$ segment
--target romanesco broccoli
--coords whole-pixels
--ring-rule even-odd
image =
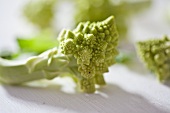
[[[137,46],[137,50],[141,59],[143,60],[148,69],[149,69],[155,73],[160,81],[163,81],[170,77],[170,40],[165,36],[164,38],[160,39],[149,40],[149,41],[138,42]]]
[[[114,17],[110,15],[110,17],[103,21],[99,22],[88,22],[80,23],[73,31],[69,30],[64,30],[60,33],[59,38],[60,45],[58,49],[54,48],[43,53],[38,56],[32,57],[28,59],[24,62],[15,64],[14,62],[2,59],[0,59],[0,81],[11,84],[18,84],[29,81],[41,79],[45,78],[48,79],[52,79],[58,76],[62,76],[63,74],[68,73],[80,86],[80,88],[83,92],[92,93],[95,91],[95,84],[104,85],[105,83],[103,76],[104,72],[108,72],[108,67],[115,63],[115,57],[118,53],[116,48],[118,44],[118,33],[116,29]]]

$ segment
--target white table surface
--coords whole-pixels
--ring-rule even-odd
[[[97,93],[93,94],[87,94],[76,92],[74,91],[75,85],[71,79],[67,78],[63,79],[57,78],[51,81],[44,81],[32,82],[33,86],[18,86],[0,85],[0,113],[170,113],[170,81],[165,84],[161,84],[157,82],[153,75],[146,70],[140,62],[135,68],[117,64],[111,67],[109,73],[105,74],[105,78],[108,84],[104,87],[98,89]],[[170,0],[153,0],[154,2],[149,11],[135,17],[134,21],[131,23],[132,27],[129,34],[132,38],[130,39],[134,42],[154,37],[161,37],[166,34],[170,36],[170,24],[166,18],[167,9],[170,4]],[[25,2],[22,0],[0,0],[0,49],[9,48],[13,50],[17,48],[14,42],[15,36],[28,34],[33,31],[27,27],[26,22],[20,18],[20,12],[21,8]]]

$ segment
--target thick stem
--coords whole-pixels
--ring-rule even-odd
[[[94,93],[95,91],[95,83],[94,79],[83,79],[81,80],[80,81],[80,87],[83,92],[90,93]]]
[[[45,52],[44,53],[38,56],[32,57],[31,58],[20,63],[18,60],[15,64],[14,61],[11,61],[3,59],[0,58],[0,81],[1,81],[8,84],[19,84],[25,82],[42,79],[51,79],[58,76],[59,74],[63,73],[68,70],[67,69],[68,62],[67,57],[56,54],[52,55],[53,53],[57,53],[53,50]],[[50,57],[48,56],[51,55]]]
[[[27,67],[23,64],[21,65],[10,66],[0,65],[0,81],[8,84],[19,84],[25,82],[36,80],[44,78],[44,73],[42,71],[38,71],[31,73],[29,73]]]

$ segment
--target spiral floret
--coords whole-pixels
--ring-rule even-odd
[[[79,25],[73,31],[67,30],[63,30],[59,36],[61,44],[61,52],[66,55],[73,56],[77,61],[78,68],[77,68],[83,79],[87,79],[87,80],[91,79],[95,79],[98,75],[103,75],[103,73],[108,72],[108,67],[115,63],[114,58],[118,53],[117,49],[116,49],[118,41],[118,33],[116,29],[115,24],[114,18],[115,17],[111,16],[110,17],[103,21],[99,22],[92,22],[94,23],[89,22],[79,23]],[[92,83],[94,82],[90,82],[88,83]],[[99,77],[98,80],[100,80]],[[97,83],[100,84],[100,82]]]
[[[169,78],[170,76],[170,40],[166,36],[161,39],[147,40],[149,41],[138,42],[137,47],[139,55],[142,60],[145,64],[148,69],[152,71],[156,74],[159,81],[163,81]]]

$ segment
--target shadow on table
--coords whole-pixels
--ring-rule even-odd
[[[138,59],[135,59],[134,61],[128,64],[127,65],[128,69],[129,69],[134,72],[139,73],[143,75],[146,75],[150,72],[144,67],[144,63],[143,65]]]
[[[168,87],[170,88],[170,79],[166,80],[163,84]]]
[[[134,72],[139,73],[143,75],[147,75],[149,71],[148,70],[145,66],[144,64],[139,57],[139,55],[137,53],[136,46],[135,48],[136,44],[135,46],[132,42],[126,41],[122,43],[121,41],[120,45],[121,43],[120,47],[121,45],[119,52],[120,50],[120,55],[117,56],[120,57],[119,59],[117,63],[119,63],[125,66],[130,70]],[[120,59],[122,59],[122,61],[119,61]],[[122,54],[122,58],[121,58],[121,54]]]
[[[139,95],[130,93],[113,84],[108,84],[105,88],[100,88],[98,93],[94,94],[90,94],[78,93],[72,94],[66,93],[60,90],[61,87],[57,86],[55,88],[50,86],[46,88],[39,88],[20,86],[14,86],[4,85],[4,87],[11,97],[15,98],[20,99],[27,102],[36,104],[41,105],[48,106],[64,109],[78,113],[130,113],[166,113],[152,104],[147,100]]]

